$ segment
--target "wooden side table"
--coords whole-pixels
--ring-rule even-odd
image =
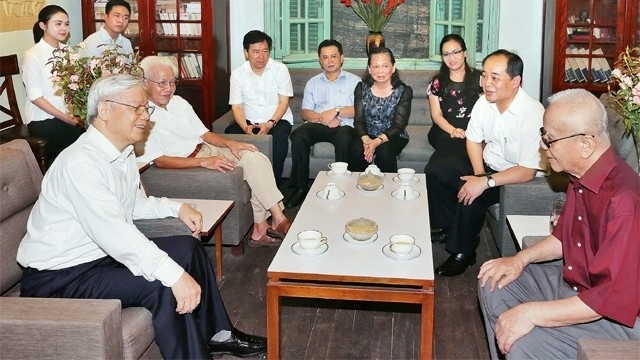
[[[214,233],[215,243],[216,273],[216,277],[218,281],[221,281],[223,277],[222,254],[222,227],[220,226],[234,205],[234,201],[228,200],[193,199],[182,199],[172,198],[172,200],[188,204],[203,214],[203,225],[201,233],[201,236],[208,236]]]
[[[527,247],[524,243],[525,238],[536,237],[543,238],[549,235],[549,215],[507,215],[507,221],[517,241],[517,244],[520,250]],[[526,245],[531,246],[531,243]]]

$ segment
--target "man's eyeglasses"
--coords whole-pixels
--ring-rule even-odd
[[[176,87],[177,86],[179,82],[177,79],[172,81],[161,81],[159,82],[145,77],[144,79],[152,82],[156,84],[162,88],[172,87]]]
[[[460,49],[447,53],[443,53],[442,56],[444,58],[449,58],[450,56],[454,57],[458,57],[464,50]]]
[[[594,136],[592,135],[588,135],[584,133],[579,133],[553,140],[549,141],[545,137],[547,134],[546,129],[543,128],[545,127],[541,127],[540,130],[541,140],[543,144],[544,144],[546,148],[551,148],[551,144],[563,140],[579,136]]]
[[[150,115],[154,112],[155,108],[154,106],[144,105],[135,106],[111,100],[104,100],[104,101],[113,103],[128,107],[134,109],[135,114],[137,115],[141,115],[145,112],[149,115]]]

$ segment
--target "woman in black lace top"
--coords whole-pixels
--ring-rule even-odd
[[[406,128],[411,111],[412,88],[401,81],[395,67],[395,59],[390,49],[383,47],[379,47],[370,52],[368,60],[368,72],[356,87],[354,101],[355,111],[354,126],[357,136],[352,147],[352,154],[349,168],[354,171],[363,171],[372,161],[384,172],[397,172],[397,157],[410,140]]]

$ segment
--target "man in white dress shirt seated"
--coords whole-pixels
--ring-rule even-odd
[[[113,46],[117,46],[117,51],[124,54],[133,55],[133,48],[130,40],[123,35],[128,25],[130,17],[131,9],[130,5],[127,1],[121,0],[110,0],[105,7],[105,15],[103,27],[87,37],[84,41],[85,45],[85,54],[88,56],[101,56],[103,52]]]
[[[228,317],[217,286],[214,272],[208,256],[197,238],[190,236],[172,236],[148,239],[133,224],[134,219],[179,217],[195,235],[201,233],[202,215],[187,205],[164,198],[146,197],[140,187],[140,179],[132,144],[143,139],[150,115],[154,109],[150,106],[142,82],[138,78],[123,74],[100,79],[91,87],[88,99],[88,129],[77,141],[61,153],[44,177],[41,193],[30,215],[27,226],[27,232],[18,249],[17,260],[24,270],[21,286],[21,296],[38,297],[120,299],[123,307],[146,307],[152,314],[156,342],[164,358],[203,359],[229,354],[237,356],[254,356],[266,351],[266,338],[245,334],[234,328]]]

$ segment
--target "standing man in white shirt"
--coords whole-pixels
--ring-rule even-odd
[[[133,48],[130,40],[123,35],[128,25],[131,11],[130,4],[124,0],[110,0],[106,5],[104,23],[103,27],[99,30],[88,36],[84,41],[86,47],[85,52],[87,56],[101,56],[103,52],[111,45],[117,46],[117,51],[124,54],[133,55]]]
[[[289,98],[293,96],[293,91],[289,71],[285,65],[270,58],[270,53],[272,46],[272,40],[270,36],[262,31],[252,30],[245,35],[243,41],[244,53],[247,61],[232,72],[230,79],[230,86],[229,101],[235,121],[225,129],[225,133],[232,134],[270,134],[273,138],[273,171],[278,185],[280,185],[284,164],[288,150],[289,136],[293,122],[293,117],[289,104]]]
[[[155,108],[149,106],[145,90],[139,78],[123,74],[100,79],[91,87],[88,99],[88,131],[62,153],[44,177],[41,193],[30,215],[25,236],[18,249],[17,260],[24,270],[21,285],[21,296],[40,297],[120,299],[123,307],[143,306],[152,313],[156,342],[164,358],[203,359],[221,355],[250,356],[261,354],[266,350],[266,339],[245,334],[234,328],[229,319],[216,284],[215,275],[208,256],[197,238],[189,236],[172,236],[148,239],[133,225],[133,220],[169,217],[179,217],[195,235],[201,233],[202,215],[190,206],[163,198],[146,197],[142,191],[133,144],[143,139],[150,115]]]

